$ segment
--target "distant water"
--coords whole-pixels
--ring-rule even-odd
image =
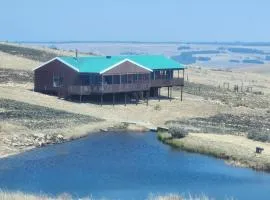
[[[218,43],[214,44],[192,43],[187,44],[173,43],[163,43],[123,42],[65,42],[63,43],[23,43],[24,45],[37,46],[52,47],[67,50],[73,50],[77,49],[82,52],[89,52],[101,55],[121,55],[125,54],[132,55],[146,55],[150,54],[157,55],[163,55],[174,58],[182,64],[191,64],[203,67],[212,68],[219,68],[223,69],[234,68],[242,68],[251,66],[260,66],[264,64],[270,64],[270,62],[267,58],[270,54],[270,46],[241,46],[237,46],[237,44],[228,44]],[[236,60],[239,62],[231,62],[231,60]]]
[[[195,194],[199,194],[203,193],[211,197],[218,199],[222,199],[226,197],[232,197],[246,200],[251,199],[270,200],[270,175],[265,173],[257,172],[248,169],[236,168],[226,165],[223,161],[205,156],[178,151],[160,143],[156,138],[155,133],[102,133],[92,135],[86,138],[66,143],[33,150],[16,156],[0,160],[0,188],[4,189],[17,191],[18,190],[29,193],[38,193],[43,192],[47,194],[56,195],[67,192],[77,197],[87,196],[91,195],[96,198],[105,197],[109,199],[145,199],[150,193],[159,194],[176,193]]]

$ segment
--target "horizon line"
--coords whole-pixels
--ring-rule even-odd
[[[249,45],[254,46],[259,45],[265,45],[270,46],[270,41],[254,41],[250,42],[244,41],[146,41],[126,40],[77,40],[55,40],[41,41],[43,40],[38,41],[32,40],[34,41],[28,40],[11,40],[13,41],[5,40],[0,40],[0,42],[13,43],[27,43],[31,44],[35,43],[40,44],[56,44],[75,43],[125,43],[144,44],[146,43],[151,44],[211,44],[230,45],[244,45],[248,46]]]

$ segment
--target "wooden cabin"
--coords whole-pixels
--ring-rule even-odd
[[[164,56],[140,55],[136,56],[100,56],[78,57],[57,57],[49,61],[34,69],[34,90],[37,92],[55,94],[61,97],[67,97],[77,95],[81,97],[84,96],[99,95],[102,104],[104,94],[111,94],[114,102],[114,95],[119,93],[128,94],[134,94],[141,93],[148,97],[149,96],[154,96],[158,97],[160,94],[160,88],[164,87],[168,87],[168,97],[171,97],[172,87],[175,86],[181,86],[181,91],[184,85],[184,66],[173,60]],[[182,99],[182,91],[181,93],[181,101]]]

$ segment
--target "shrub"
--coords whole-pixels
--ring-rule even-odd
[[[157,103],[154,107],[154,110],[159,111],[161,110],[161,106],[158,104]]]
[[[185,129],[177,125],[172,125],[174,126],[170,126],[168,131],[171,135],[173,138],[183,138],[187,136],[188,134],[188,130]]]
[[[265,94],[261,91],[254,91],[253,94],[258,95],[263,95]]]
[[[247,138],[248,136],[248,138],[256,141],[269,142],[270,142],[270,131],[268,130],[260,130],[254,129],[249,131],[248,132]]]

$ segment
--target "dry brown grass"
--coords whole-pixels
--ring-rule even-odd
[[[6,122],[0,122],[0,158],[19,153],[23,151],[30,149],[34,147],[24,147],[22,148],[13,146],[9,144],[9,142],[16,138],[20,138],[21,135],[26,134],[33,134],[33,131],[30,130],[25,127],[18,125]]]
[[[241,73],[245,72],[258,74],[265,75],[269,76],[270,74],[270,64],[265,64],[261,66],[261,65],[252,66],[252,65],[248,67],[242,68],[235,70]]]
[[[166,99],[159,101],[154,99],[149,101],[149,106],[142,104],[137,105],[133,104],[128,104],[127,106],[121,105],[104,105],[102,106],[85,102],[86,103],[81,103],[71,102],[59,99],[55,96],[51,96],[38,93],[29,90],[29,86],[23,87],[19,87],[19,84],[14,86],[6,86],[0,87],[0,95],[8,99],[17,99],[15,100],[38,105],[42,105],[51,108],[55,108],[71,112],[90,115],[112,121],[131,121],[149,123],[156,125],[163,124],[167,121],[182,117],[209,116],[221,111],[230,109],[227,105],[223,106],[214,102],[213,103],[205,101],[201,98],[191,95],[185,95],[183,103],[179,100],[180,92],[175,92],[174,95],[175,99],[171,101]],[[155,110],[155,105],[160,103],[161,109],[160,111]],[[161,92],[166,96],[166,89]]]
[[[40,65],[41,63],[37,61],[35,61],[25,58],[13,55],[6,53],[0,51],[0,68],[18,69],[25,70],[31,70],[36,67]]]
[[[270,171],[270,143],[267,143],[250,140],[245,137],[241,136],[229,135],[209,134],[197,133],[195,134],[193,133],[182,139],[171,139],[167,140],[161,137],[160,139],[173,146],[192,152],[201,153],[210,155],[228,160],[228,162],[234,165],[246,167],[250,167],[254,169]],[[255,154],[256,147],[261,147],[265,149],[261,154]]]
[[[42,62],[35,60],[29,59],[32,57],[30,56],[27,58],[22,56],[21,52],[18,52],[20,48],[29,48],[29,50],[33,49],[34,50],[41,51],[43,55],[44,54],[48,54],[51,55],[50,59],[52,59],[52,56],[74,56],[75,52],[71,51],[67,51],[58,49],[53,49],[46,47],[40,47],[32,45],[33,46],[27,46],[16,44],[10,43],[0,42],[0,46],[1,44],[5,46],[7,46],[6,45],[17,48],[18,46],[18,50],[10,52],[8,51],[4,52],[0,51],[0,68],[18,69],[25,70],[32,70],[36,67],[40,65]],[[81,53],[80,54],[81,56],[85,56],[87,54]],[[34,54],[33,57],[35,57]]]
[[[234,85],[238,85],[240,87],[243,82],[243,87],[252,86],[254,91],[261,91],[267,94],[270,94],[270,76],[269,72],[268,74],[262,73],[265,71],[269,71],[268,67],[269,66],[265,65],[258,71],[256,71],[257,68],[253,67],[253,71],[246,69],[248,68],[242,69],[236,69],[231,72],[229,71],[218,71],[196,67],[192,67],[188,69],[186,74],[188,74],[189,80],[189,81],[201,84],[210,85],[217,87],[219,86],[223,87],[223,83],[226,82],[230,83],[230,88],[232,89]]]

